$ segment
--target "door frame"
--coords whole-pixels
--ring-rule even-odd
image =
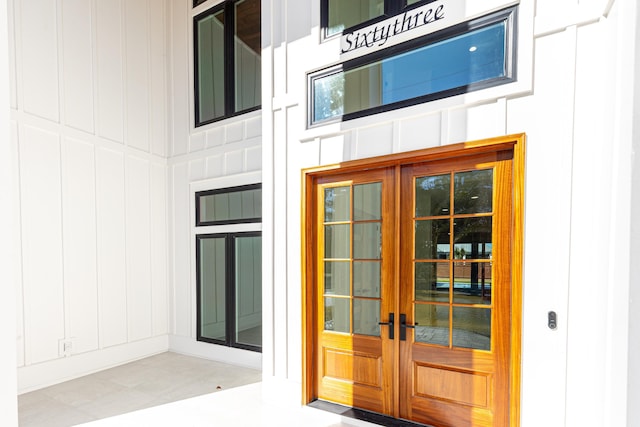
[[[525,133],[505,136],[437,147],[310,168],[302,170],[301,237],[301,256],[302,300],[301,311],[302,327],[302,405],[308,404],[317,399],[316,393],[315,344],[318,338],[316,331],[317,312],[314,307],[318,297],[316,277],[312,273],[316,268],[316,244],[314,240],[316,201],[313,190],[319,177],[356,171],[394,166],[398,168],[404,165],[447,159],[492,152],[512,151],[513,179],[512,197],[513,203],[512,220],[513,228],[511,262],[511,285],[512,289],[510,313],[511,317],[511,337],[509,395],[510,404],[509,417],[511,426],[516,427],[520,425],[522,314],[522,274],[524,238]]]

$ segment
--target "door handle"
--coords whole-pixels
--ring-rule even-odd
[[[401,313],[400,318],[400,340],[402,341],[406,340],[406,330],[407,328],[414,329],[419,324],[416,322],[412,325],[406,324],[406,315]]]
[[[389,313],[389,321],[387,322],[378,322],[379,325],[389,326],[389,339],[393,340],[394,338],[394,313]]]

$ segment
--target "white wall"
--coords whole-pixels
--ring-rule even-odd
[[[628,303],[629,323],[629,331],[628,340],[629,346],[628,359],[629,363],[627,409],[627,426],[640,425],[640,401],[640,263],[632,262],[630,268],[630,285]],[[633,97],[634,108],[630,111],[632,127],[629,138],[632,143],[630,159],[632,172],[631,189],[631,203],[630,258],[636,261],[640,256],[640,223],[635,219],[640,218],[640,156],[637,155],[640,151],[640,83],[636,80],[633,86],[633,90],[628,91],[629,95]],[[640,10],[634,2],[635,12],[632,8],[627,10],[628,18],[635,22],[635,34],[631,34],[629,39],[636,43],[632,51],[636,57],[631,59],[632,70],[637,70],[640,66]]]
[[[307,103],[305,73],[339,62],[337,41],[319,42],[319,7],[315,1],[263,1],[265,50],[263,56],[263,99],[272,99],[271,111],[263,110],[263,167],[265,207],[263,236],[274,250],[265,256],[265,298],[273,299],[268,322],[274,329],[265,332],[264,379],[299,394],[301,377],[300,304],[300,168],[522,132],[527,134],[522,387],[522,426],[625,425],[627,344],[627,296],[629,284],[629,221],[630,138],[620,130],[620,112],[632,111],[625,84],[638,74],[627,58],[636,45],[628,40],[638,19],[627,17],[633,1],[520,1],[518,45],[518,83],[346,122],[305,129]],[[468,16],[495,9],[507,1],[467,2]],[[545,322],[549,310],[558,312],[558,329],[551,331]]]
[[[260,110],[197,128],[194,127],[193,99],[193,61],[192,26],[193,16],[220,2],[210,1],[193,10],[191,0],[170,1],[171,15],[172,41],[170,51],[171,84],[170,93],[172,136],[169,162],[170,202],[171,290],[171,311],[170,348],[174,351],[257,368],[261,367],[261,354],[253,352],[244,351],[196,341],[196,315],[195,237],[195,209],[195,192],[216,188],[221,188],[261,182],[262,154],[262,119]]]
[[[169,41],[168,2],[145,0],[11,0],[9,6],[12,152],[16,174],[13,196],[18,221],[13,242],[18,258],[18,342],[18,390],[22,392],[168,349],[168,177],[166,171],[169,129],[167,124],[169,71],[165,58]]]
[[[15,337],[16,319],[15,267],[16,263],[13,248],[13,235],[15,223],[13,204],[13,168],[11,152],[9,120],[10,89],[9,84],[9,57],[7,24],[7,2],[3,0],[0,3],[0,49],[0,106],[0,151],[0,205],[6,208],[0,210],[0,277],[0,286],[3,290],[3,296],[0,300],[0,335],[4,342],[12,343]],[[16,393],[17,383],[15,366],[16,362],[15,352],[9,350],[0,353],[0,415],[0,424],[9,427],[18,426],[17,402]]]

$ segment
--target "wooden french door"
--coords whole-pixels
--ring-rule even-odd
[[[518,273],[520,243],[517,216],[518,179],[514,180],[514,145],[501,145],[470,154],[417,158],[416,162],[398,161],[341,170],[323,171],[307,177],[306,253],[313,255],[306,263],[306,325],[307,353],[305,375],[307,401],[319,399],[435,426],[512,426],[518,424],[519,351],[520,295]]]

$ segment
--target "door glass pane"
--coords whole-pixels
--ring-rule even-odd
[[[339,33],[345,29],[367,21],[379,16],[382,16],[384,12],[384,0],[327,0],[328,4],[328,21],[326,31],[327,37]]]
[[[456,214],[487,213],[492,212],[493,180],[493,169],[486,170],[478,170],[467,172],[456,173],[454,177],[454,205]]]
[[[375,298],[380,297],[380,288],[381,280],[380,275],[381,273],[379,261],[368,261],[364,262],[358,261],[353,261],[353,276],[354,296],[360,296],[371,297]]]
[[[453,300],[454,303],[468,304],[491,304],[492,282],[492,274],[491,263],[465,262],[464,263],[456,262],[453,266],[454,281]]]
[[[374,223],[370,223],[354,224],[354,238],[353,247],[354,253],[353,255],[354,259],[380,259],[381,253],[381,223],[376,222]]]
[[[454,221],[454,258],[463,260],[468,259],[490,259],[492,247],[492,217],[479,217],[477,218],[459,218]]]
[[[329,225],[325,226],[325,258],[344,259],[350,257],[350,224],[340,224],[338,225]]]
[[[353,300],[353,309],[354,323],[353,332],[356,334],[379,336],[380,334],[380,327],[378,324],[380,317],[380,300],[373,300],[357,299],[357,298]]]
[[[415,264],[415,301],[421,301],[449,302],[449,263],[419,262]]]
[[[242,344],[261,346],[262,340],[262,271],[261,236],[240,236],[235,239],[236,313],[236,342]]]
[[[350,331],[350,298],[340,298],[324,297],[325,321],[325,330],[330,331],[349,333]]]
[[[329,188],[325,189],[324,206],[325,210],[324,221],[329,222],[346,221],[350,220],[350,187],[337,187],[335,188]]]
[[[450,223],[448,219],[443,220],[424,220],[416,221],[415,228],[415,259],[449,259],[449,225]]]
[[[453,307],[453,347],[460,347],[485,350],[490,350],[491,342],[491,309],[457,307]]]
[[[373,220],[381,219],[381,182],[364,184],[354,186],[354,211],[353,216],[354,221]]]
[[[226,269],[225,237],[219,238],[203,238],[199,239],[200,246],[198,263],[199,267],[200,305],[200,335],[204,338],[226,341]]]
[[[235,3],[234,41],[235,45],[235,111],[238,112],[256,107],[261,104],[261,24],[260,0],[244,0]]]
[[[416,179],[415,186],[415,216],[420,217],[449,215],[450,203],[450,174],[445,175],[424,177]]]
[[[200,123],[212,120],[225,115],[224,102],[224,12],[220,11],[214,14],[204,17],[196,22],[197,30],[197,92],[197,122]]]
[[[332,295],[337,295],[350,296],[350,263],[343,261],[326,261],[325,264],[324,276],[325,282],[325,294]]]
[[[415,321],[417,324],[415,330],[415,341],[418,342],[448,346],[449,344],[449,305],[415,304]]]

